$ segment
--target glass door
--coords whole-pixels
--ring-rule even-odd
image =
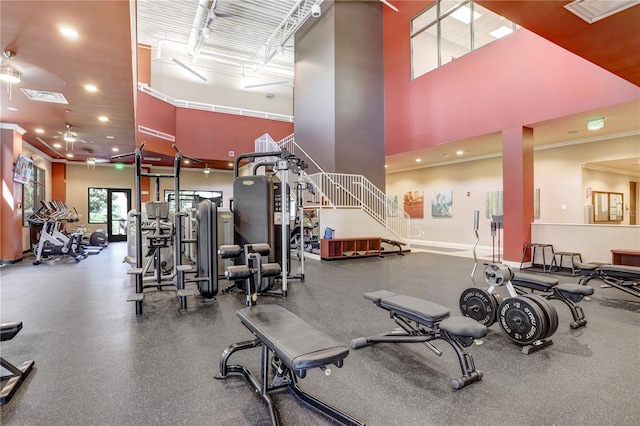
[[[127,237],[127,214],[131,209],[131,189],[107,189],[108,194],[107,199],[107,218],[108,238],[109,242],[126,241]]]

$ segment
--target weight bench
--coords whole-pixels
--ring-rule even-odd
[[[555,299],[561,301],[569,307],[574,321],[569,324],[572,329],[576,329],[586,325],[587,321],[581,307],[575,304],[579,302],[586,296],[591,296],[594,292],[593,287],[578,284],[568,283],[559,284],[558,279],[550,277],[524,273],[515,273],[511,280],[512,284],[520,289],[525,288],[531,290],[531,293],[538,291],[546,293],[540,295],[549,300]],[[521,290],[522,295],[527,293]]]
[[[225,349],[220,358],[220,373],[217,379],[226,379],[230,373],[239,373],[244,375],[256,393],[260,395],[269,408],[273,425],[279,425],[277,414],[269,393],[276,390],[287,387],[299,398],[328,416],[345,425],[365,425],[362,422],[302,390],[297,383],[297,377],[304,378],[308,369],[321,368],[327,377],[332,372],[327,366],[332,364],[341,368],[349,350],[346,346],[319,330],[310,325],[292,313],[277,305],[250,306],[236,312],[244,326],[255,335],[255,339],[233,344]],[[262,345],[261,379],[257,378],[243,365],[227,365],[229,357],[235,352],[257,347]],[[272,384],[268,383],[270,364],[275,375]]]
[[[635,287],[640,286],[640,267],[623,265],[606,265],[584,264],[579,264],[582,276],[579,283],[585,285],[592,279],[599,279],[605,283],[603,287],[608,286],[613,287],[632,295],[636,297],[640,297],[640,291]]]
[[[440,357],[443,352],[429,342],[436,339],[440,339],[450,344],[457,354],[462,372],[462,377],[452,380],[453,388],[458,389],[482,379],[483,373],[475,368],[472,357],[463,349],[473,344],[474,339],[483,338],[487,333],[487,327],[472,319],[464,316],[449,317],[450,312],[447,308],[428,301],[404,295],[399,295],[387,290],[378,291],[364,294],[365,298],[371,301],[377,306],[390,311],[390,315],[400,327],[388,333],[376,336],[355,338],[351,343],[351,347],[355,349],[366,345],[380,343],[422,343]]]
[[[34,365],[34,361],[26,361],[17,367],[0,356],[0,365],[11,373],[6,376],[2,376],[2,380],[8,379],[7,383],[2,388],[0,392],[0,405],[3,405],[9,401],[15,393],[23,381],[30,372]],[[4,323],[0,325],[0,340],[2,342],[13,339],[19,332],[22,328],[22,322]]]

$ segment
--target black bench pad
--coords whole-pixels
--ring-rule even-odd
[[[311,326],[294,314],[277,305],[259,305],[238,310],[237,315],[243,324],[262,341],[264,345],[271,349],[286,366],[295,371],[302,371],[335,363],[345,358],[349,352],[348,347],[321,331]]]
[[[624,279],[640,279],[640,267],[623,265],[601,265],[595,270],[598,272],[612,277]]]
[[[550,277],[546,277],[532,274],[522,273],[515,273],[511,281],[513,285],[519,286],[535,290],[544,291],[548,291],[558,284],[558,279]]]
[[[471,337],[477,339],[486,336],[487,332],[487,327],[484,325],[471,318],[462,316],[457,316],[444,319],[439,325],[439,328],[453,335],[467,337]]]
[[[364,297],[379,305],[385,309],[396,312],[408,318],[413,321],[430,326],[448,317],[450,313],[449,309],[440,305],[424,300],[404,295],[398,295],[392,292],[385,290],[381,290],[373,293],[365,293]]]
[[[21,321],[18,322],[4,323],[0,325],[0,340],[3,341],[11,340],[21,330],[23,325]]]
[[[575,264],[574,262],[574,267],[580,270],[587,271],[593,271],[597,269],[599,265],[590,263],[584,263],[576,262]]]
[[[584,285],[568,283],[562,283],[564,284],[559,284],[556,288],[558,291],[586,296],[592,295],[594,293],[594,289],[592,287]]]

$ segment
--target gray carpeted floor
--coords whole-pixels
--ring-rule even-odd
[[[230,344],[252,338],[234,314],[245,305],[243,293],[219,294],[212,303],[191,297],[188,313],[181,314],[172,291],[149,294],[142,317],[136,319],[133,304],[125,302],[128,294],[133,292],[133,283],[122,260],[127,246],[121,242],[79,263],[31,265],[30,260],[1,268],[1,322],[23,320],[24,328],[13,340],[2,343],[2,356],[16,364],[34,358],[36,367],[9,404],[2,407],[2,425],[228,425],[270,425],[268,410],[240,375],[222,381],[214,380],[222,351]],[[319,370],[310,371],[301,386],[371,425],[636,425],[640,414],[637,392],[640,387],[640,303],[617,289],[601,289],[599,281],[592,281],[597,293],[590,300],[581,302],[590,324],[579,330],[569,330],[569,308],[557,301],[550,302],[556,307],[561,322],[552,346],[526,357],[494,324],[482,344],[469,348],[478,369],[484,372],[483,380],[456,392],[451,386],[451,379],[461,375],[456,357],[446,343],[433,342],[444,352],[440,358],[422,344],[382,344],[351,350],[342,369],[335,368],[328,378]],[[306,282],[290,281],[288,298],[260,298],[258,304],[277,303],[347,345],[354,338],[387,332],[396,327],[388,314],[362,297],[363,292],[384,289],[421,298],[449,307],[453,316],[458,314],[459,295],[471,282],[469,276],[473,263],[471,259],[430,253],[414,253],[402,256],[306,263]],[[332,423],[285,391],[274,396],[283,425],[323,425]],[[243,363],[259,374],[260,349],[235,353],[230,361]],[[561,276],[562,282],[577,282],[577,278]]]

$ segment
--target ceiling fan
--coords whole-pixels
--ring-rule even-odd
[[[33,89],[52,91],[61,91],[65,85],[64,81],[56,75],[32,63],[28,62],[21,58],[15,50],[9,49],[2,50],[2,60],[0,68],[0,80],[12,84],[18,84],[22,86],[27,86]]]

